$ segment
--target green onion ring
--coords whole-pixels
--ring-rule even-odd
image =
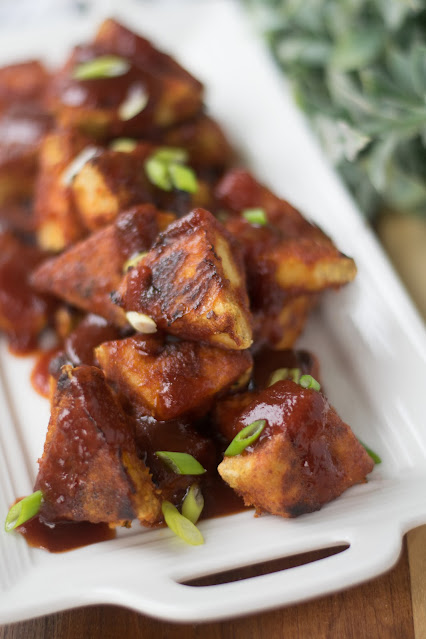
[[[5,531],[10,532],[35,516],[39,512],[43,496],[42,491],[39,490],[25,497],[21,500],[17,502],[10,508],[5,521]]]
[[[225,456],[234,456],[239,454],[245,450],[250,445],[258,439],[266,424],[266,419],[261,419],[253,422],[242,429],[234,438],[227,448],[224,453]]]

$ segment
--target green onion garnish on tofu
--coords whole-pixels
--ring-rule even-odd
[[[163,501],[162,506],[162,512],[167,526],[178,536],[187,543],[191,545],[202,545],[204,542],[204,538],[199,530],[191,521],[181,514],[179,512],[175,506],[170,501]]]
[[[301,375],[299,382],[298,382],[303,388],[317,390],[315,391],[319,391],[321,388],[320,384],[310,375],[303,375],[302,377]]]
[[[265,226],[267,223],[267,219],[266,214],[264,209],[260,208],[251,208],[243,210],[242,215],[249,223],[254,225],[261,226]]]
[[[288,379],[293,381],[298,384],[300,379],[301,374],[301,370],[298,368],[280,368],[273,372],[270,378],[268,385],[269,387],[275,384],[276,382]]]
[[[27,496],[13,505],[8,512],[5,523],[5,529],[7,533],[18,527],[38,514],[43,497],[42,491],[39,490]]]
[[[193,483],[190,487],[183,501],[182,506],[182,515],[192,522],[194,524],[196,524],[200,516],[204,506],[204,499],[201,491],[197,483]]]
[[[112,151],[127,152],[125,153],[132,152],[137,146],[138,142],[131,138],[116,138],[110,143],[109,147]]]
[[[177,474],[186,475],[197,475],[204,474],[206,471],[200,463],[190,454],[180,452],[162,451],[156,451],[156,455],[165,462],[170,469]]]
[[[125,99],[120,105],[118,109],[118,116],[121,121],[127,121],[132,119],[141,113],[147,105],[149,100],[149,95],[142,85],[137,85],[130,87],[127,97]]]
[[[198,189],[198,185],[196,177],[194,171],[189,167],[175,163],[171,163],[169,166],[169,173],[173,186],[179,190],[184,191],[191,193],[195,193]]]
[[[373,460],[375,464],[379,464],[382,463],[382,460],[378,454],[376,453],[371,449],[362,441],[358,438],[359,443],[362,445],[368,454]]]
[[[81,81],[103,79],[121,76],[128,72],[131,66],[128,60],[118,56],[112,55],[104,55],[76,65],[72,74],[73,79]]]
[[[246,448],[257,440],[266,425],[266,420],[262,419],[253,422],[242,429],[234,438],[227,448],[224,453],[225,456],[234,456],[239,454],[245,450]]]
[[[191,193],[195,193],[198,189],[198,183],[194,170],[185,164],[188,158],[188,154],[185,149],[170,147],[160,147],[153,152],[145,162],[145,168],[146,174],[151,183],[163,190],[170,191],[174,188]]]

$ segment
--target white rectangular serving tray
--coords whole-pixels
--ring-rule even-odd
[[[356,281],[340,292],[327,294],[300,343],[319,355],[326,390],[332,403],[358,436],[380,454],[384,462],[374,470],[368,483],[351,489],[318,512],[291,521],[268,515],[255,519],[252,511],[199,523],[206,543],[199,547],[186,546],[168,530],[142,530],[136,523],[130,531],[119,532],[117,539],[59,555],[29,548],[19,535],[0,532],[0,625],[81,605],[106,603],[122,605],[156,617],[173,621],[198,622],[246,614],[290,604],[344,588],[376,576],[392,566],[400,552],[402,536],[408,529],[426,522],[426,365],[425,329],[371,233],[344,188],[323,157],[304,120],[292,102],[285,83],[239,5],[228,0],[201,2],[128,2],[94,7],[89,18],[69,20],[60,26],[2,36],[0,43],[0,64],[39,55],[53,65],[63,60],[70,46],[92,35],[102,15],[112,14],[168,50],[206,83],[208,109],[221,123],[258,177],[292,202],[331,235],[342,250],[356,259],[359,271]],[[16,497],[31,493],[49,417],[48,402],[35,394],[29,382],[32,359],[11,357],[4,343],[0,343],[0,521],[4,521],[9,506]],[[183,586],[182,581],[238,567],[348,543],[346,551],[306,565],[231,583],[201,587]]]

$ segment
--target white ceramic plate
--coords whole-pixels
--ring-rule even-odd
[[[357,281],[340,292],[327,295],[300,342],[319,355],[329,398],[357,435],[381,455],[383,463],[374,470],[367,485],[354,487],[319,512],[291,520],[270,516],[254,519],[252,511],[200,523],[206,542],[202,547],[187,547],[167,529],[152,531],[135,527],[115,540],[59,555],[29,548],[19,535],[0,533],[0,623],[7,623],[76,606],[98,603],[120,604],[159,618],[177,621],[202,621],[244,614],[293,603],[344,588],[370,578],[391,567],[399,555],[403,532],[426,521],[425,344],[423,326],[362,218],[320,152],[303,119],[294,106],[281,78],[239,6],[227,0],[213,0],[201,3],[122,3],[111,12],[173,53],[207,84],[207,102],[212,114],[219,119],[260,179],[296,204],[331,235],[343,251],[355,257],[359,270]],[[12,358],[3,343],[0,350],[0,414],[0,520],[4,520],[9,506],[16,497],[31,492],[48,422],[48,402],[34,394],[29,382],[31,359]],[[68,21],[62,27],[1,39],[0,63],[38,55],[57,64],[72,44],[91,34],[100,18],[95,10],[89,21]],[[343,543],[350,546],[345,552],[305,565],[232,583],[197,588],[181,584],[188,579]]]

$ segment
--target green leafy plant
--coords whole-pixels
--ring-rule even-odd
[[[341,173],[364,211],[372,216],[378,209],[388,207],[402,211],[426,214],[426,10],[423,0],[246,0],[266,37],[275,57],[291,83],[296,101],[309,116],[331,160]]]

